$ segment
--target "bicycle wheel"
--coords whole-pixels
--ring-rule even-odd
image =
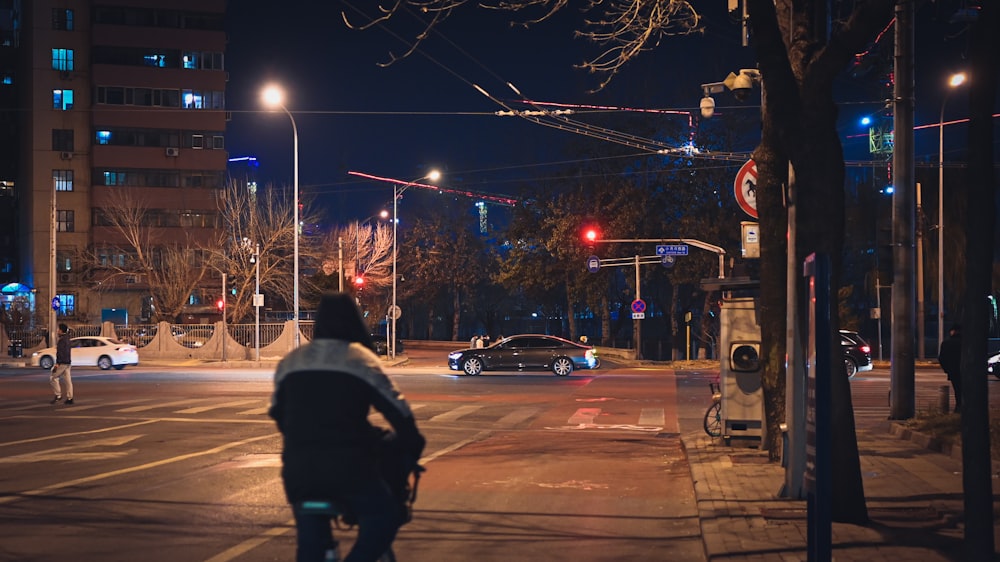
[[[714,402],[706,411],[703,425],[706,433],[712,437],[720,437],[722,432],[721,409],[721,402]]]

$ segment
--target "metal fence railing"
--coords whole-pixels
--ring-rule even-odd
[[[181,345],[190,349],[197,349],[206,345],[215,335],[218,323],[212,324],[169,324],[172,338]],[[114,336],[118,339],[142,349],[155,339],[162,324],[113,324]],[[25,350],[49,345],[46,328],[21,326],[4,326],[9,343]],[[230,338],[248,349],[253,349],[256,345],[257,324],[226,324],[225,328]],[[259,347],[264,348],[278,341],[286,328],[286,323],[266,322],[259,325]],[[101,336],[103,324],[82,324],[69,327],[71,336]],[[299,329],[305,341],[312,340],[314,321],[299,321]]]

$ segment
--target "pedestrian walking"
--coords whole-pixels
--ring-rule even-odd
[[[951,381],[955,396],[955,407],[954,412],[960,412],[961,404],[961,331],[960,325],[954,325],[949,331],[949,336],[941,344],[939,349],[938,360],[949,381]]]
[[[375,561],[390,547],[400,527],[410,519],[405,497],[401,498],[398,474],[406,478],[415,470],[425,444],[408,403],[383,371],[371,338],[353,298],[344,292],[322,296],[316,315],[313,340],[289,353],[277,366],[270,413],[283,437],[282,476],[285,493],[295,516],[297,535],[297,562],[320,561],[338,549],[331,533],[330,516],[309,511],[308,504],[318,501],[332,502],[346,509],[345,519],[359,526],[357,538],[345,561]],[[393,427],[394,433],[372,425],[367,416],[373,406]]]
[[[65,398],[65,405],[74,405],[74,395],[71,372],[71,345],[68,326],[61,322],[58,326],[58,336],[56,348],[56,360],[50,372],[50,385],[54,395],[50,403],[54,404]],[[65,390],[65,395],[61,394],[60,378],[64,378]]]

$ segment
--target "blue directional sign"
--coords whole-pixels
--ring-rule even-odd
[[[684,256],[688,255],[688,245],[684,244],[669,244],[665,245],[656,245],[656,254],[659,256],[671,255],[676,256]]]
[[[586,265],[589,272],[594,273],[598,272],[600,268],[600,259],[596,256],[589,256],[586,261]]]

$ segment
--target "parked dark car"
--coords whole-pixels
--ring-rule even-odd
[[[870,345],[856,332],[841,330],[840,334],[846,372],[849,378],[853,378],[858,372],[869,371],[873,369]]]
[[[596,351],[593,347],[573,342],[556,336],[528,334],[505,338],[485,348],[472,348],[451,352],[448,357],[450,369],[462,371],[467,375],[478,375],[487,370],[508,370],[512,371],[533,370],[551,370],[556,376],[567,376],[575,369],[594,369],[600,366]]]

